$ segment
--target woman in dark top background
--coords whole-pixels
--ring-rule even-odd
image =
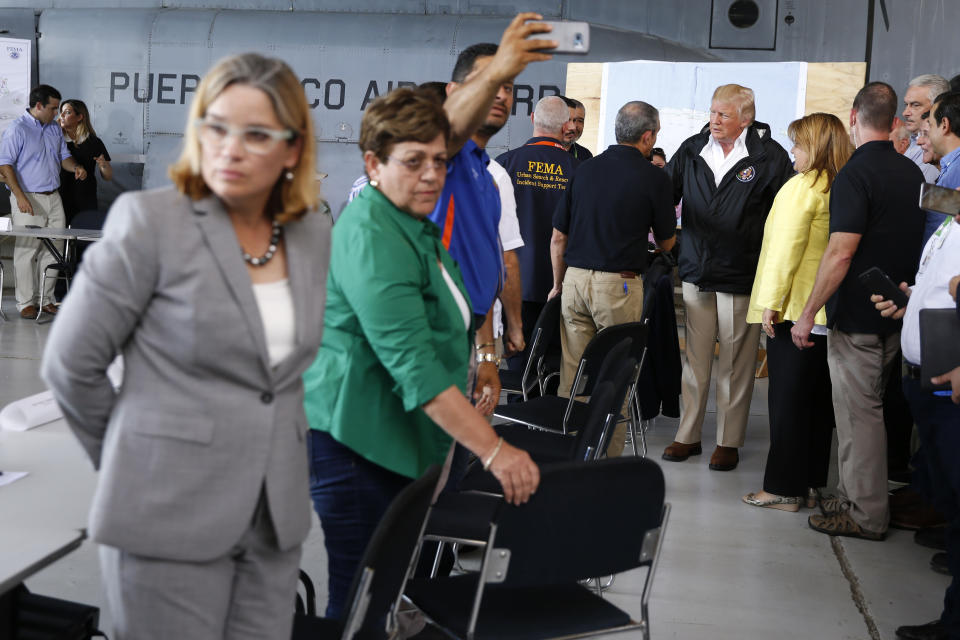
[[[76,99],[67,99],[61,104],[59,122],[67,142],[68,148],[74,158],[87,171],[87,179],[78,182],[72,173],[61,171],[61,183],[60,192],[68,226],[79,211],[98,210],[96,173],[95,169],[99,168],[101,177],[108,181],[112,179],[112,169],[110,165],[110,157],[103,143],[97,136],[90,121],[89,112],[84,102]]]

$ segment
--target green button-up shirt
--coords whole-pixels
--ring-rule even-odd
[[[304,375],[306,415],[311,428],[329,432],[334,439],[371,461],[403,476],[418,477],[429,465],[442,462],[452,441],[420,407],[454,384],[464,391],[472,340],[471,332],[465,330],[463,316],[441,273],[438,258],[469,303],[458,266],[442,246],[439,227],[428,220],[421,220],[399,210],[375,188],[367,187],[349,204],[333,229],[323,340],[317,359]]]

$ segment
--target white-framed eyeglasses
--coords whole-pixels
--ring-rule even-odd
[[[291,129],[280,130],[257,126],[243,127],[233,127],[223,122],[204,118],[198,118],[194,122],[201,145],[213,147],[219,147],[226,143],[227,139],[232,136],[238,137],[246,151],[252,154],[263,155],[272,152],[280,142],[294,139],[297,134]]]

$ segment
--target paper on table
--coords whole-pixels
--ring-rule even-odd
[[[3,471],[0,475],[0,486],[3,486],[9,484],[26,476],[28,472],[7,471]]]
[[[12,402],[0,410],[0,428],[12,431],[24,431],[53,421],[62,417],[61,411],[50,391],[46,391]]]
[[[0,230],[4,230],[4,231],[12,229],[12,222],[10,218],[5,216],[0,218]]]

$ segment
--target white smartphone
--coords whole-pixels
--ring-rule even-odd
[[[558,53],[587,54],[590,49],[590,24],[585,22],[542,21],[552,26],[552,31],[547,33],[535,33],[527,39],[551,39],[558,42],[558,47],[540,50],[546,53]]]

